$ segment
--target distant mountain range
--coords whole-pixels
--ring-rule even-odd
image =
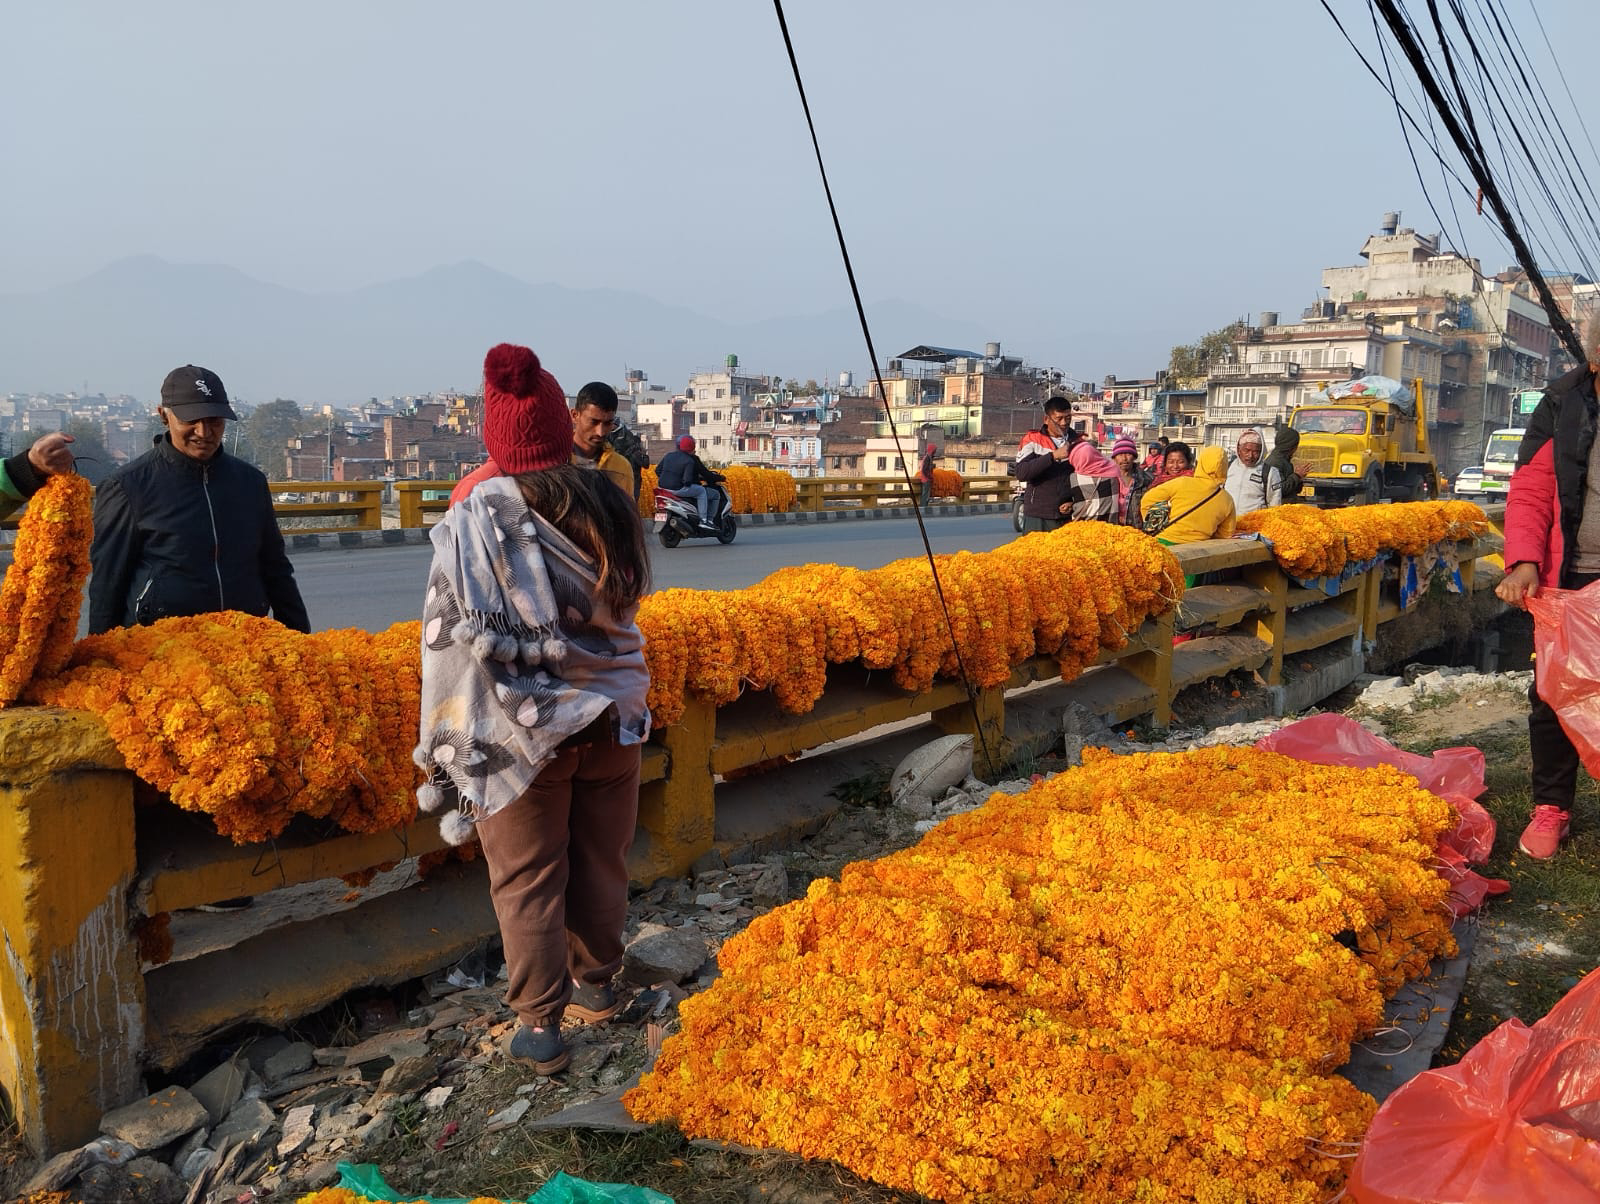
[[[718,366],[733,352],[747,371],[805,379],[854,368],[859,381],[868,361],[852,308],[743,324],[726,322],[632,292],[531,284],[471,260],[351,291],[312,294],[262,282],[228,266],[175,264],[150,255],[120,260],[76,283],[27,294],[0,294],[0,392],[81,390],[154,399],[165,372],[188,361],[217,370],[235,396],[252,403],[285,396],[306,403],[339,403],[452,388],[476,389],[484,352],[498,340],[531,345],[570,393],[591,378],[619,383],[624,366],[645,370],[651,382],[679,392],[695,369]],[[886,300],[867,307],[880,358],[923,342],[981,350],[990,333],[901,300]]]

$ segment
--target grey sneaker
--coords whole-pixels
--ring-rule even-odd
[[[565,1047],[557,1023],[536,1027],[520,1024],[503,1046],[504,1053],[513,1061],[530,1066],[541,1076],[553,1075],[566,1067],[570,1061],[570,1051]]]
[[[620,1005],[613,988],[608,984],[601,985],[574,983],[572,994],[566,1009],[567,1013],[589,1023],[595,1023],[609,1019],[617,1013]]]

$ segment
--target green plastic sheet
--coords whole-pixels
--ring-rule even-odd
[[[630,1185],[595,1183],[558,1172],[536,1192],[527,1198],[527,1204],[675,1204],[672,1198],[648,1188]],[[424,1201],[428,1204],[466,1204],[470,1197],[420,1197],[396,1192],[385,1180],[376,1165],[340,1163],[338,1185],[374,1201],[395,1202]]]

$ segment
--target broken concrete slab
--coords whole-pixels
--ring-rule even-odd
[[[101,1132],[129,1144],[141,1153],[160,1148],[178,1140],[207,1123],[207,1111],[190,1092],[173,1085],[142,1100],[105,1114],[101,1120]]]

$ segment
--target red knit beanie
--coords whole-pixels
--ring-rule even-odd
[[[485,400],[483,439],[487,451],[501,471],[508,474],[549,469],[570,461],[573,453],[574,428],[571,413],[561,387],[552,375],[543,370],[535,353],[527,347],[502,342],[489,350],[484,362]]]

